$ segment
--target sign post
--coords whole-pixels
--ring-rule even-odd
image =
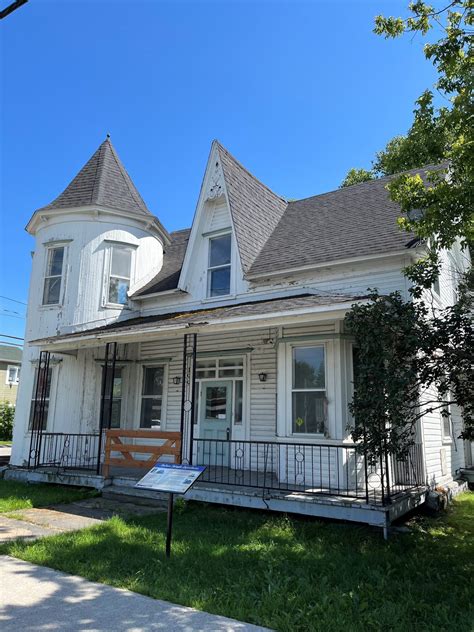
[[[181,465],[165,463],[157,463],[145,476],[136,483],[135,487],[149,490],[165,492],[169,494],[168,501],[167,529],[166,540],[166,557],[169,558],[171,553],[171,547],[173,516],[173,506],[174,494],[185,494],[194,484],[206,468],[202,466]]]

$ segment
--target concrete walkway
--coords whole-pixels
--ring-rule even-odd
[[[97,497],[73,502],[69,504],[55,505],[45,508],[22,509],[10,512],[5,515],[0,515],[0,543],[17,539],[32,540],[42,537],[70,531],[74,531],[99,524],[103,521],[115,515],[124,516],[142,516],[164,511],[163,507],[158,506],[138,505],[106,499],[101,497]]]
[[[129,591],[91,582],[81,578],[5,556],[0,556],[0,629],[4,632],[144,632],[161,630],[183,632],[263,632],[266,628],[251,625],[162,601],[149,598]]]

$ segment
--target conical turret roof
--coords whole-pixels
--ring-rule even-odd
[[[38,210],[56,210],[64,208],[74,208],[88,206],[98,206],[135,213],[142,215],[152,215],[132,181],[116,152],[108,136],[89,160],[61,194],[53,202]]]

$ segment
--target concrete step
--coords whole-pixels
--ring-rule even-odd
[[[113,484],[103,489],[102,496],[103,498],[126,502],[141,505],[145,505],[162,506],[167,504],[168,500],[168,494],[160,492],[156,492],[149,490],[137,489],[127,485],[121,485]]]

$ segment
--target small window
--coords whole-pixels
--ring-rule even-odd
[[[15,365],[8,365],[6,375],[6,384],[9,385],[16,385],[19,383],[20,367]]]
[[[433,292],[438,296],[440,296],[440,279],[438,274],[433,284]]]
[[[325,346],[316,346],[312,347],[293,347],[292,364],[292,432],[298,434],[324,434],[327,429],[327,408],[325,362]]]
[[[44,393],[44,413],[42,421],[41,428],[37,427],[36,429],[46,430],[47,422],[49,411],[49,406],[51,386],[52,371],[49,367],[46,377],[44,372],[42,372],[43,379],[47,379],[45,384],[42,380],[38,387],[38,376],[39,374],[38,369],[35,369],[35,374],[31,405],[30,409],[29,430],[33,429],[33,422],[35,409],[37,400],[36,397],[38,388],[38,398],[41,398],[42,393]]]
[[[108,303],[112,304],[123,305],[127,303],[128,299],[127,295],[130,285],[131,266],[132,252],[130,248],[115,245],[110,248],[109,280],[108,287]]]
[[[43,305],[56,305],[60,303],[62,282],[64,258],[64,247],[52,247],[47,249],[47,261],[44,281],[43,298]]]
[[[110,398],[105,396],[104,405],[105,403],[103,418],[103,428],[121,428],[122,394],[123,387],[122,384],[122,367],[116,367],[115,369],[112,390],[112,404],[111,415],[110,412]],[[110,378],[108,378],[106,386],[106,394],[110,393]],[[104,379],[105,371],[103,368],[102,379]],[[110,415],[110,424],[109,421],[109,413]],[[111,370],[108,374],[111,375]]]
[[[209,239],[209,255],[208,278],[208,296],[212,297],[217,296],[224,296],[230,294],[231,253],[231,233],[221,236]]]
[[[451,408],[449,405],[445,410],[445,415],[442,415],[441,420],[442,425],[443,441],[450,441],[452,438],[452,425],[451,412]]]
[[[143,382],[141,402],[140,428],[160,428],[162,423],[163,390],[164,376],[164,366],[158,366],[156,367],[144,367]]]

